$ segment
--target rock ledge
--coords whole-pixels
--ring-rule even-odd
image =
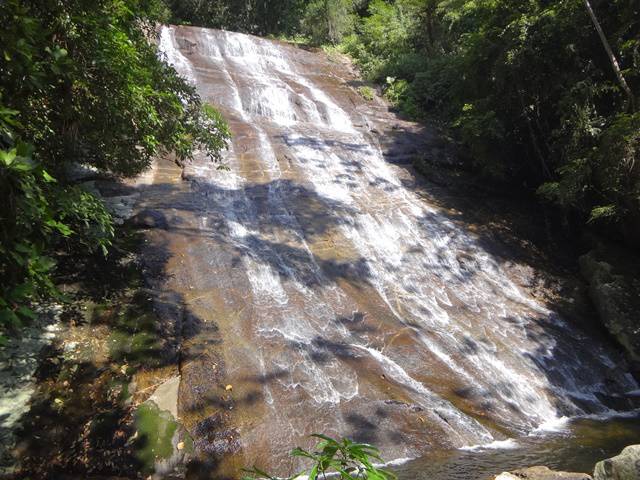
[[[567,472],[560,472],[551,470],[545,466],[536,466],[528,468],[516,470],[512,472],[505,472],[495,477],[495,480],[592,480],[591,476],[583,473]]]

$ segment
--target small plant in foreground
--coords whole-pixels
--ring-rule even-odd
[[[279,479],[255,467],[245,471],[250,475],[243,477],[243,480],[255,480],[259,479],[276,480],[293,480],[304,477],[310,480],[323,480],[330,477],[346,480],[356,480],[360,479],[375,480],[393,480],[397,478],[394,474],[376,467],[371,461],[383,462],[378,449],[368,444],[356,443],[348,439],[338,441],[325,435],[315,434],[311,436],[321,439],[312,453],[300,448],[296,448],[291,452],[291,456],[308,458],[313,462],[310,468],[285,479]]]
[[[363,86],[358,88],[358,91],[363,98],[369,101],[373,101],[373,100],[375,96],[375,90],[371,87],[367,86]]]

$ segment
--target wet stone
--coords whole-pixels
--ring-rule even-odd
[[[440,184],[457,184],[466,199],[474,185],[459,180],[454,145],[434,128],[408,123],[389,113],[383,104],[367,106],[350,86],[350,74],[338,65],[330,66],[315,54],[242,34],[187,27],[165,27],[159,42],[169,61],[215,104],[221,103],[231,116],[232,144],[224,160],[230,171],[218,173],[201,154],[185,167],[190,184],[157,186],[158,198],[144,205],[168,213],[169,232],[148,231],[172,261],[158,270],[179,299],[158,306],[162,336],[180,356],[179,413],[194,438],[199,457],[217,458],[233,478],[240,465],[258,464],[280,476],[291,473],[282,457],[293,447],[306,444],[308,432],[324,432],[377,445],[385,459],[415,458],[439,450],[450,450],[523,433],[550,418],[577,413],[584,397],[600,406],[594,390],[613,395],[639,388],[630,378],[618,377],[610,384],[603,382],[616,358],[606,344],[563,322],[512,266],[520,262],[493,235],[493,216],[457,212],[457,205],[413,173],[420,163],[439,172],[453,166]],[[181,313],[181,303],[189,310],[201,299],[222,298],[199,311],[199,319]],[[472,395],[455,395],[466,386],[474,386]],[[201,45],[196,53],[179,38]]]
[[[194,431],[195,440],[194,445],[196,452],[212,456],[219,456],[229,454],[236,453],[240,450],[239,433],[236,428],[224,428],[224,420],[220,414],[216,414],[203,420],[196,425]]]
[[[494,480],[591,480],[591,476],[583,473],[567,472],[554,471],[544,466],[538,466],[516,470],[509,473],[505,472],[497,476]]]
[[[168,229],[168,224],[167,219],[163,213],[157,210],[148,209],[144,209],[132,217],[130,220],[131,225],[137,228],[150,229]]]
[[[594,474],[594,480],[640,480],[640,445],[632,445],[627,447],[618,455],[600,462],[596,464]]]

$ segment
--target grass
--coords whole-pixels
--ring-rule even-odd
[[[375,97],[375,91],[372,87],[368,86],[362,86],[358,88],[359,95],[360,94],[365,100],[369,101],[373,101]]]

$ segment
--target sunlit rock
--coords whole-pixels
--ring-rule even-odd
[[[632,445],[627,447],[617,456],[604,460],[596,464],[594,474],[594,480],[636,480],[640,479],[640,445]]]
[[[591,480],[591,476],[583,473],[567,472],[554,471],[545,466],[538,466],[516,470],[512,472],[505,472],[495,477],[495,480]]]

